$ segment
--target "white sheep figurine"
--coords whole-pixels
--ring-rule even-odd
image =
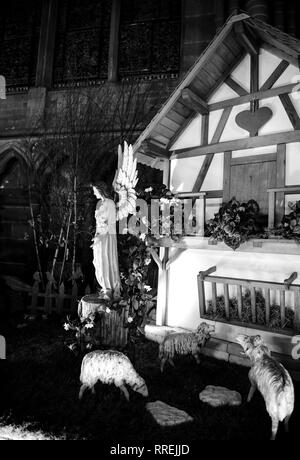
[[[165,364],[167,361],[174,367],[175,367],[173,359],[176,355],[187,355],[191,354],[196,360],[199,365],[200,359],[199,355],[202,348],[210,338],[210,334],[215,331],[215,327],[204,322],[200,324],[195,332],[173,333],[166,336],[159,348],[159,355],[161,372],[163,372]]]
[[[105,384],[113,384],[121,390],[125,396],[125,397],[129,402],[129,393],[125,385],[127,384],[134,391],[139,393],[145,397],[148,397],[148,390],[144,379],[138,375],[128,357],[122,353],[114,350],[101,351],[97,350],[89,353],[84,357],[82,362],[80,380],[82,385],[81,386],[79,394],[79,399],[81,399],[85,391],[89,388],[95,395],[95,384],[99,381]]]
[[[278,429],[279,422],[285,421],[285,427],[288,432],[289,420],[293,412],[294,406],[294,388],[292,380],[286,369],[277,361],[272,357],[269,349],[263,342],[261,336],[254,336],[240,335],[235,339],[242,347],[246,356],[251,360],[251,368],[249,374],[249,378],[251,385],[247,401],[250,402],[256,389],[260,391],[265,401],[267,411],[272,420],[272,431],[271,440],[275,440]]]

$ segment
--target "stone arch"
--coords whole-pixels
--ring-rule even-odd
[[[27,159],[25,154],[17,143],[13,142],[0,146],[0,184],[1,188],[5,188],[4,179],[10,176],[10,180],[7,181],[12,183],[12,187],[22,188],[26,186],[27,182],[27,175],[26,173],[28,165]],[[7,185],[10,187],[10,184]],[[18,175],[19,177],[15,176]]]

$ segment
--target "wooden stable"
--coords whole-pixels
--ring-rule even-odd
[[[264,335],[269,344],[278,353],[289,354],[291,349],[291,336],[299,332],[299,279],[293,279],[294,284],[287,289],[283,282],[300,270],[300,246],[296,242],[274,239],[249,241],[234,252],[222,243],[213,245],[203,236],[205,220],[212,218],[223,202],[228,202],[234,195],[240,202],[256,199],[270,229],[280,222],[287,209],[287,202],[300,200],[300,118],[299,69],[300,41],[244,13],[230,18],[195,64],[185,76],[174,92],[141,135],[134,146],[139,161],[164,171],[164,183],[182,199],[191,198],[201,201],[202,217],[200,229],[197,235],[186,236],[178,242],[162,239],[158,255],[154,256],[159,266],[157,325],[193,329],[199,323],[204,311],[203,299],[199,294],[197,281],[199,272],[205,272],[211,267],[216,267],[214,288],[205,286],[205,299],[211,299],[223,293],[225,284],[225,294],[239,297],[239,286],[228,294],[228,284],[239,285],[234,280],[245,280],[245,285],[250,285],[252,280],[257,280],[258,288],[268,292],[268,286],[278,286],[277,291],[267,295],[266,306],[271,302],[281,305],[282,321],[284,314],[283,305],[292,307],[295,313],[295,326],[293,331],[277,330]],[[240,330],[227,316],[227,321],[216,323],[216,338],[231,341]],[[241,330],[263,330],[255,322],[254,294],[252,324],[243,326]]]

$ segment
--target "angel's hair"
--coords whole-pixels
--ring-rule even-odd
[[[103,181],[101,181],[96,183],[91,185],[91,186],[96,188],[100,194],[104,196],[104,198],[112,198],[112,195],[111,195],[109,186]]]

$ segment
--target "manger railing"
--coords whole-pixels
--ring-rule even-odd
[[[290,186],[278,188],[272,188],[267,190],[269,199],[268,200],[268,229],[274,229],[276,222],[281,220],[284,214],[285,204],[285,196],[293,194],[300,194],[300,185],[298,186]],[[277,218],[275,217],[277,213]]]
[[[218,284],[222,286],[221,290],[224,297],[225,321],[232,322],[230,307],[230,288],[234,287],[236,292],[237,311],[238,319],[237,323],[244,327],[247,325],[243,320],[243,290],[249,290],[251,298],[251,326],[261,326],[257,320],[257,312],[256,295],[258,291],[262,293],[265,301],[265,326],[271,330],[274,330],[269,327],[271,315],[271,295],[272,291],[279,293],[280,301],[280,323],[282,330],[285,326],[287,321],[286,314],[286,292],[291,292],[294,296],[294,313],[293,330],[299,332],[300,330],[300,285],[296,285],[292,284],[298,276],[296,272],[292,274],[289,278],[283,281],[283,283],[243,279],[215,276],[211,276],[218,268],[213,267],[208,270],[199,273],[198,278],[199,305],[201,318],[216,318],[218,298],[217,289]],[[211,297],[212,316],[208,314],[208,311],[205,292],[205,283],[209,283],[211,286],[212,299]]]

